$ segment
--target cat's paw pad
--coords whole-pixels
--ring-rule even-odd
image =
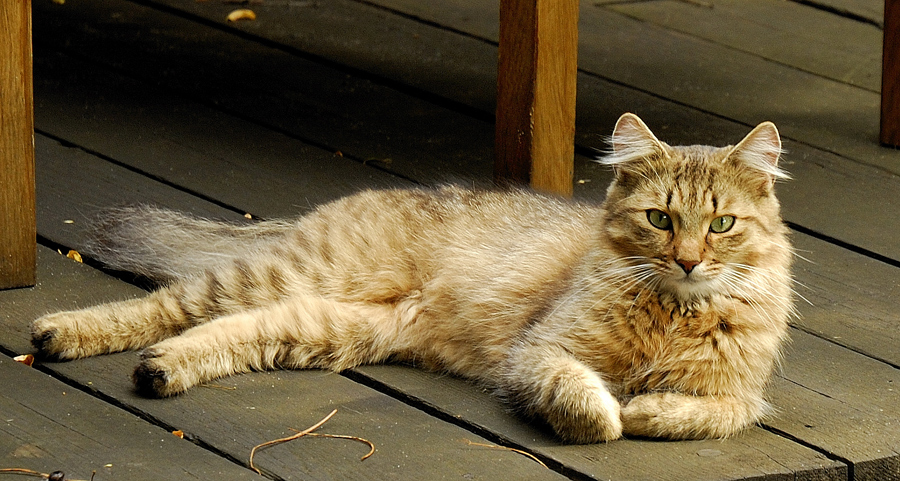
[[[31,330],[31,343],[37,350],[37,355],[42,358],[50,360],[69,360],[86,356],[78,341],[79,337],[72,329],[69,313],[56,313],[39,318],[32,323]]]
[[[137,393],[143,396],[151,398],[160,398],[172,396],[185,390],[177,381],[178,377],[174,369],[167,367],[166,356],[161,352],[152,348],[142,351],[140,361],[131,376]]]

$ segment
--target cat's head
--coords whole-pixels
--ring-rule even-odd
[[[624,257],[632,258],[645,267],[645,278],[661,290],[669,291],[681,299],[704,298],[734,286],[751,272],[785,264],[789,259],[786,229],[780,216],[780,207],[774,193],[774,181],[789,178],[778,166],[782,143],[775,125],[770,122],[760,124],[735,146],[719,148],[703,146],[670,146],[658,140],[645,124],[634,114],[625,114],[619,119],[611,139],[613,152],[600,161],[614,168],[615,179],[607,191],[605,230],[613,248]]]

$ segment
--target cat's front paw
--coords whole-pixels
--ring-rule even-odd
[[[155,347],[151,347],[141,353],[140,361],[133,374],[132,379],[137,393],[143,396],[153,398],[160,398],[172,396],[183,392],[195,383],[188,380],[184,369],[179,368],[179,363],[175,355]]]
[[[37,350],[37,356],[50,360],[71,360],[92,355],[84,347],[80,341],[85,337],[77,331],[79,312],[61,312],[44,316],[34,321],[31,327],[31,343]]]
[[[623,432],[619,401],[609,393],[603,385],[590,382],[591,378],[576,377],[572,379],[559,378],[554,406],[545,417],[557,434],[567,442],[578,444],[587,444],[610,441],[620,438]]]
[[[686,395],[672,392],[646,394],[635,397],[621,410],[625,434],[636,436],[676,439],[689,439],[720,438],[732,435],[749,425],[764,404],[761,400],[757,403],[742,401],[725,396],[718,397]]]
[[[624,434],[635,436],[654,437],[663,436],[665,427],[669,422],[665,420],[665,405],[671,403],[664,403],[663,394],[656,393],[637,396],[621,409]]]

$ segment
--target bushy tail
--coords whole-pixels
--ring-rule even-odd
[[[241,225],[195,217],[173,211],[147,206],[137,206],[108,210],[94,223],[90,237],[82,249],[84,253],[113,269],[132,272],[159,282],[165,282],[194,276],[216,265],[254,252],[259,246],[285,234],[295,224],[282,221],[267,221]]]

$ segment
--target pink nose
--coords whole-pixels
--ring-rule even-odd
[[[701,261],[683,260],[675,260],[682,268],[686,274],[690,274],[695,267],[701,263]]]

